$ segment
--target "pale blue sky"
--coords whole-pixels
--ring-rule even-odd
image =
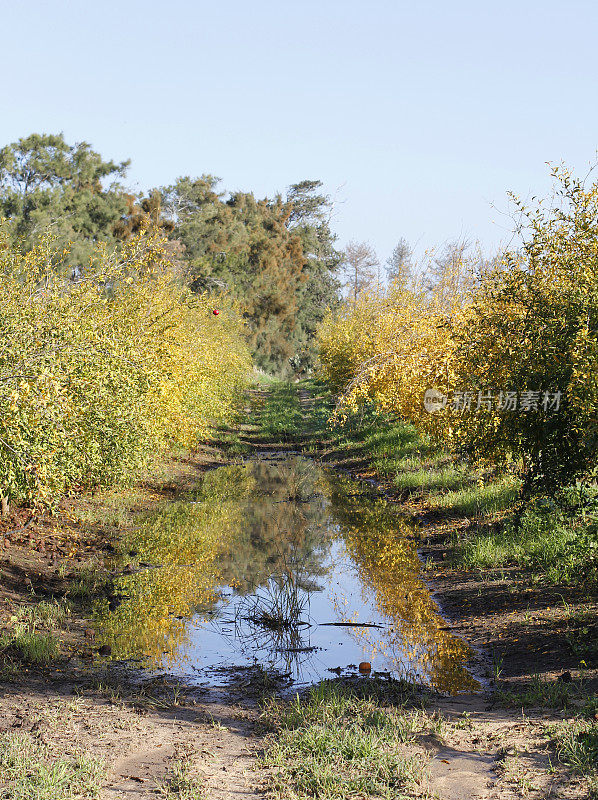
[[[165,2],[0,0],[2,35],[0,51],[0,145],[32,132],[63,132],[70,142],[87,140],[107,158],[132,159],[129,184],[139,189],[173,182],[179,175],[217,174],[227,189],[251,190],[263,197],[304,178],[320,178],[339,201],[334,224],[343,245],[350,239],[369,240],[385,259],[400,236],[425,247],[464,234],[491,249],[507,237],[510,226],[506,193],[509,188],[524,195],[545,193],[549,185],[546,161],[564,161],[585,174],[598,148],[598,4],[594,2],[472,2],[468,0],[412,2],[305,0],[299,3],[180,0]]]

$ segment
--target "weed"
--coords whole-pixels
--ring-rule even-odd
[[[12,623],[24,625],[30,628],[35,628],[39,625],[48,627],[53,629],[63,623],[70,612],[70,605],[66,602],[54,601],[50,602],[46,601],[41,601],[35,604],[20,606],[15,612],[10,619]]]
[[[33,605],[22,605],[10,619],[11,627],[9,631],[0,636],[0,650],[4,656],[5,666],[10,668],[15,660],[34,665],[46,665],[59,655],[59,638],[54,629],[64,621],[69,611],[69,606],[65,603],[43,601]],[[49,630],[39,630],[40,626]]]
[[[503,476],[494,479],[487,483],[481,482],[473,486],[468,486],[441,494],[431,495],[430,502],[433,507],[449,510],[455,513],[470,516],[476,516],[484,514],[492,514],[510,508],[516,502],[520,489],[520,482],[511,476]]]
[[[363,795],[396,798],[400,792],[420,785],[425,764],[422,758],[401,753],[401,745],[414,741],[422,723],[418,716],[401,713],[399,709],[381,706],[371,698],[358,697],[352,689],[345,689],[330,682],[323,682],[308,693],[303,699],[298,696],[291,702],[272,701],[264,710],[264,717],[277,732],[269,738],[263,762],[271,771],[271,788],[275,797],[291,800],[316,797],[328,800],[339,800]]]
[[[495,651],[492,652],[491,671],[491,675],[494,681],[498,681],[502,675],[503,667],[503,656]]]
[[[59,650],[59,639],[54,633],[44,633],[28,630],[22,627],[16,627],[11,635],[4,635],[0,640],[0,650],[5,648],[15,655],[24,663],[39,665],[46,665],[58,656]]]
[[[172,765],[170,777],[158,786],[159,794],[168,800],[202,800],[206,797],[204,781],[194,774],[192,763],[192,756],[190,751],[183,751],[179,747]]]
[[[578,716],[552,727],[549,732],[556,747],[559,760],[566,765],[576,773],[586,776],[589,780],[589,787],[590,797],[598,797],[598,723],[593,717],[589,719]]]
[[[3,797],[9,797],[13,800],[51,800],[83,797],[92,799],[98,797],[104,773],[103,762],[80,753],[70,757],[54,757],[47,745],[37,741],[28,733],[0,733],[0,790]]]
[[[398,488],[412,490],[416,489],[429,491],[441,489],[446,490],[459,489],[469,482],[468,476],[463,468],[451,464],[438,467],[420,467],[416,469],[397,472],[392,483]]]
[[[566,708],[577,703],[586,696],[583,679],[567,682],[556,680],[542,680],[538,675],[534,675],[528,686],[519,691],[506,691],[500,688],[497,690],[496,697],[499,703],[507,706],[535,708],[545,707],[558,708]]]
[[[68,590],[71,597],[87,600],[95,597],[99,594],[104,594],[111,580],[107,572],[98,563],[91,562],[82,566],[78,571],[76,576],[72,581]]]
[[[582,584],[591,589],[598,581],[598,533],[591,522],[584,523],[582,519],[568,515],[557,507],[534,504],[526,510],[517,529],[512,520],[508,520],[500,527],[482,532],[475,530],[460,544],[459,560],[468,568],[486,568],[515,564],[528,570],[535,581],[547,580],[553,583]]]
[[[566,630],[565,638],[573,654],[581,659],[587,658],[593,661],[598,655],[598,644],[596,616],[591,610],[582,608],[574,610],[563,600],[565,611]]]

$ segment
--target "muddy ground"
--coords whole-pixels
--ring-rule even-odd
[[[41,741],[56,755],[84,751],[102,759],[107,767],[100,796],[106,800],[169,797],[247,798],[264,796],[270,776],[258,763],[268,731],[261,718],[260,698],[277,687],[265,686],[251,673],[239,675],[237,685],[222,691],[187,690],[175,681],[143,679],[131,666],[115,663],[95,643],[87,599],[72,597],[72,585],[82,567],[111,558],[119,532],[111,525],[76,523],[74,510],[81,504],[94,502],[92,497],[79,496],[65,499],[53,514],[38,515],[27,509],[17,509],[0,521],[0,626],[9,631],[15,608],[47,598],[69,597],[71,611],[60,626],[60,657],[47,669],[28,667],[4,652],[0,688],[0,734],[10,732]],[[426,575],[453,630],[477,648],[486,684],[482,692],[453,698],[429,696],[425,712],[443,723],[415,744],[425,761],[427,778],[413,796],[436,796],[449,800],[484,798],[587,798],[588,788],[583,777],[573,775],[561,764],[549,731],[572,715],[571,706],[564,710],[509,706],[497,702],[496,681],[503,691],[523,689],[537,674],[544,682],[581,684],[581,694],[596,689],[596,663],[581,667],[579,654],[571,643],[570,610],[589,601],[576,592],[530,586],[516,571],[469,574],[451,569],[447,542],[455,526],[470,524],[467,520],[426,516],[425,508],[393,496],[389,486],[380,485],[401,512],[413,514],[425,531],[421,557],[428,564]],[[142,480],[138,508],[131,504],[130,513],[189,490],[205,470],[227,461],[221,451],[207,446],[199,453],[171,460],[164,476]],[[362,453],[337,455],[322,446],[322,461],[362,478],[377,480]],[[189,767],[199,793],[185,795],[173,781],[183,763]],[[277,442],[260,444],[275,449]]]

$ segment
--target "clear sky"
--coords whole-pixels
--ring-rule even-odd
[[[258,196],[271,195],[304,178],[319,178],[338,201],[334,223],[342,244],[351,239],[368,240],[385,259],[400,236],[424,248],[464,234],[491,249],[506,238],[511,227],[506,192],[510,189],[524,196],[548,192],[548,162],[565,161],[581,174],[595,161],[598,139],[598,2],[525,0],[489,3],[469,0],[391,1],[307,0],[298,3],[185,0],[155,1],[89,0],[1,0],[0,145],[34,132],[63,132],[69,142],[87,140],[108,159],[132,159],[129,184],[138,190],[171,183],[180,175],[216,174],[227,189],[253,190]]]

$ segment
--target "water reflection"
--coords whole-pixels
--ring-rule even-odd
[[[454,692],[477,685],[462,665],[472,655],[463,641],[451,636],[419,575],[420,566],[413,532],[384,500],[365,497],[359,484],[323,471],[310,459],[290,457],[280,461],[257,460],[212,471],[205,476],[197,493],[183,502],[169,503],[142,522],[130,543],[144,568],[116,579],[116,602],[103,601],[95,611],[103,639],[111,644],[115,657],[142,657],[152,666],[165,668],[181,676],[212,679],[216,668],[257,663],[275,667],[299,681],[311,682],[338,670],[354,671],[359,661],[370,661],[374,669],[424,681],[443,691]]]

